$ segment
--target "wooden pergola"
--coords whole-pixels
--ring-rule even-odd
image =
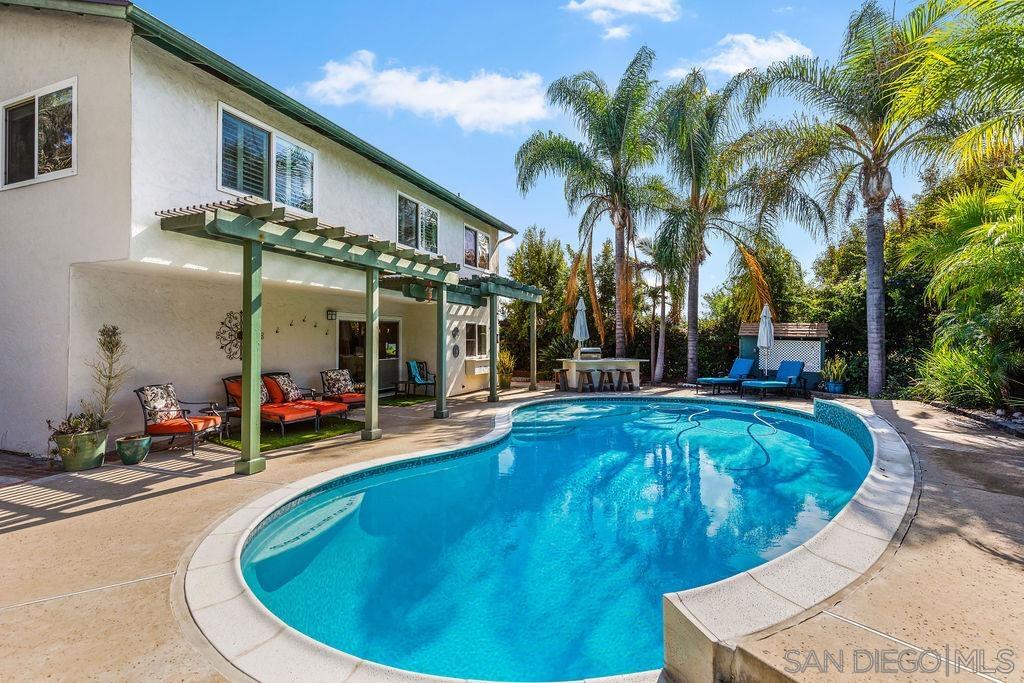
[[[333,266],[364,271],[365,275],[366,358],[366,395],[363,440],[376,440],[382,436],[379,424],[379,352],[380,290],[382,286],[419,301],[432,301],[436,306],[436,395],[435,418],[447,418],[447,308],[449,303],[489,308],[489,401],[497,401],[497,312],[499,296],[530,303],[530,390],[536,390],[536,304],[542,301],[542,290],[495,275],[458,278],[459,265],[437,255],[427,254],[367,235],[351,233],[342,227],[327,225],[315,217],[299,218],[287,217],[284,209],[260,198],[248,197],[233,201],[220,201],[157,212],[163,230],[242,246],[242,356],[241,455],[234,468],[237,474],[252,474],[265,470],[266,462],[259,450],[262,341],[262,260],[264,250]]]

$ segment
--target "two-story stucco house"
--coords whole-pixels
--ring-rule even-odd
[[[301,385],[319,387],[321,369],[347,367],[358,382],[366,371],[367,271],[380,274],[377,383],[382,390],[401,382],[407,359],[425,360],[434,369],[442,338],[445,342],[444,392],[458,394],[488,387],[495,298],[465,283],[485,282],[495,273],[500,243],[515,230],[124,0],[14,0],[0,5],[0,227],[4,236],[0,277],[0,364],[0,449],[40,453],[46,449],[45,419],[64,416],[90,396],[92,382],[88,366],[100,325],[111,322],[123,329],[133,371],[117,402],[112,435],[140,429],[143,415],[130,389],[152,383],[173,382],[180,397],[223,400],[221,377],[241,372],[236,339],[243,294],[243,251],[236,240],[167,229],[169,210],[202,205],[201,214],[254,202],[275,209],[267,219],[295,234],[343,239],[336,258],[268,244],[255,279],[262,288],[262,368],[288,370]],[[445,280],[452,285],[443,319],[432,302]]]

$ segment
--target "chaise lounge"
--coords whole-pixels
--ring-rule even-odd
[[[222,418],[217,412],[217,403],[208,401],[202,402],[181,401],[177,398],[173,384],[156,384],[144,386],[134,390],[141,404],[144,414],[144,428],[145,434],[156,437],[170,437],[170,445],[179,436],[188,436],[191,443],[191,451],[194,456],[197,442],[210,434],[219,433],[222,427]],[[204,414],[192,416],[190,409],[182,408],[182,405],[205,405]]]
[[[739,390],[740,386],[740,382],[749,377],[754,365],[754,359],[744,358],[736,358],[727,376],[721,377],[703,377],[696,380],[698,395],[701,386],[711,386],[713,394],[719,394],[722,387],[731,387],[735,390]]]
[[[341,416],[348,410],[348,406],[336,402],[316,400],[312,389],[296,387],[288,373],[263,373],[261,385],[261,404],[260,409],[261,421],[278,425],[283,436],[285,426],[302,422],[313,421],[315,430],[319,432],[320,418],[328,416]],[[229,410],[228,417],[240,417],[241,400],[241,375],[223,378]]]
[[[754,390],[755,394],[760,389],[761,398],[765,398],[767,391],[772,390],[776,391],[788,398],[791,389],[798,388],[806,395],[806,378],[802,377],[804,366],[804,361],[782,361],[779,366],[774,379],[754,380],[747,380],[742,382],[739,389],[741,397],[746,390]]]

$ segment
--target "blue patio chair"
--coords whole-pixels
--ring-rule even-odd
[[[754,359],[744,358],[736,358],[727,376],[723,377],[703,377],[696,380],[698,393],[701,386],[711,386],[713,394],[720,393],[721,387],[731,387],[738,389],[741,381],[749,377],[754,365]]]
[[[804,366],[804,361],[782,361],[773,380],[747,380],[742,382],[740,386],[740,395],[742,396],[745,390],[753,389],[755,393],[760,390],[761,398],[765,398],[768,390],[778,391],[788,399],[790,391],[795,388],[799,388],[806,395],[806,378],[802,377]]]
[[[415,395],[418,387],[424,387],[425,396],[428,388],[436,392],[436,374],[428,372],[426,362],[411,360],[406,362],[408,373],[408,379],[404,382],[407,395],[412,388],[411,394]]]

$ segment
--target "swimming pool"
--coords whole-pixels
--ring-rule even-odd
[[[323,643],[361,658],[412,671],[462,678],[529,681],[579,679],[659,668],[662,660],[661,595],[723,579],[785,553],[818,532],[851,499],[871,465],[860,446],[843,433],[805,416],[724,404],[645,400],[542,403],[517,410],[509,437],[474,452],[340,478],[283,507],[252,534],[241,555],[243,577],[256,597],[285,623]]]

